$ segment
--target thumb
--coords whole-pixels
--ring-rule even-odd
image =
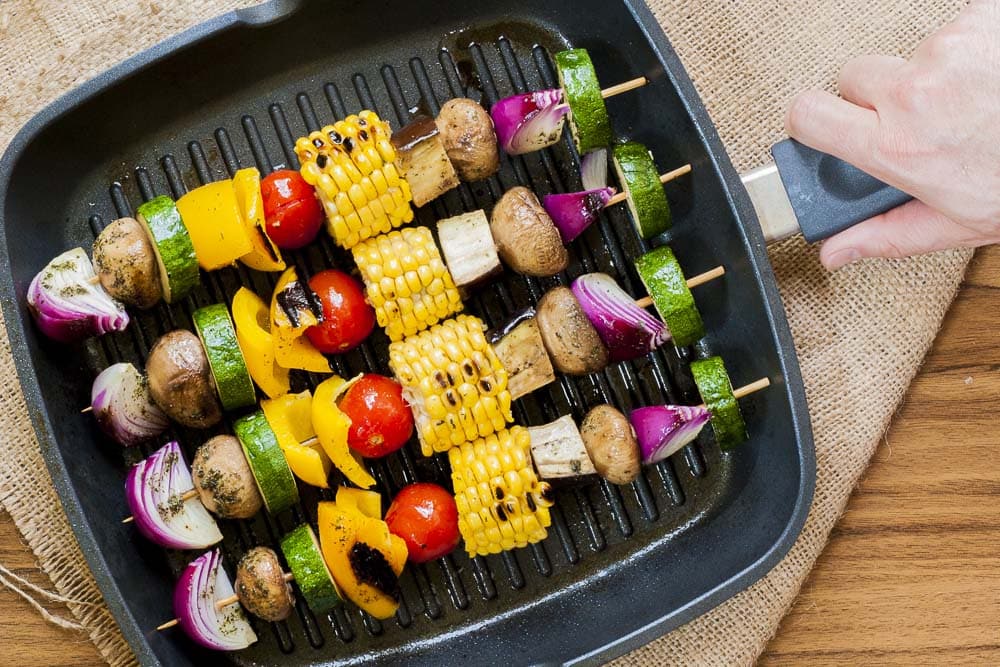
[[[899,258],[962,246],[977,246],[990,242],[974,231],[962,226],[916,199],[879,215],[873,217],[835,235],[823,243],[820,254],[821,263],[829,270],[834,270],[862,258]]]

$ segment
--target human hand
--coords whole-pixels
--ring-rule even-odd
[[[887,56],[863,56],[849,61],[841,70],[838,83],[841,98],[819,90],[804,91],[794,98],[785,117],[788,134],[808,146],[841,158],[885,182],[914,196],[915,200],[863,222],[828,239],[821,249],[821,261],[831,271],[863,257],[902,257],[955,247],[973,247],[1000,242],[1000,0],[973,0],[956,19],[924,40],[909,60]]]

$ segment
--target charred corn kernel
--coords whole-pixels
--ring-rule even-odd
[[[443,263],[431,232],[424,226],[390,232],[367,240],[353,248],[354,257],[366,286],[366,296],[376,312],[377,321],[385,328],[390,340],[395,341],[414,334],[462,310],[461,297],[447,268]],[[427,292],[428,285],[436,283],[440,285],[440,292],[433,296]],[[364,211],[371,211],[367,206],[360,215],[365,216]]]
[[[548,503],[548,485],[539,481],[530,460],[530,437],[526,428],[515,426],[474,441],[466,443],[452,449],[448,452],[459,515],[459,528],[470,556],[483,555],[526,545],[545,539],[551,520],[548,510],[534,498],[533,492],[545,496]]]
[[[480,319],[466,315],[459,315],[416,335],[390,344],[390,366],[403,386],[404,393],[414,412],[418,434],[425,455],[448,450],[455,446],[502,429],[512,420],[510,394],[505,381],[500,385],[489,379],[486,383],[490,396],[482,388],[482,378],[496,378],[502,370],[499,360],[483,334],[485,327]],[[462,349],[472,349],[472,356]]]
[[[300,160],[302,176],[316,188],[328,218],[328,230],[339,245],[349,249],[361,241],[411,221],[413,216],[408,187],[394,164],[396,156],[390,141],[391,128],[372,111],[365,110],[296,140],[295,151]]]

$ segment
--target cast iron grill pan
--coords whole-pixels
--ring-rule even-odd
[[[90,379],[109,364],[125,360],[141,366],[155,338],[175,328],[191,329],[194,309],[230,299],[242,284],[268,299],[277,277],[239,267],[203,274],[202,287],[182,303],[138,314],[126,332],[91,341],[81,353],[41,341],[28,323],[27,333],[54,441],[98,547],[98,579],[124,598],[118,617],[142,659],[189,665],[219,657],[243,664],[300,664],[361,661],[482,664],[559,661],[625,650],[622,638],[665,616],[677,625],[699,600],[763,556],[799,509],[801,451],[781,380],[782,362],[762,294],[738,233],[722,184],[693,122],[661,69],[623,51],[606,21],[582,34],[565,25],[571,14],[532,7],[501,17],[480,16],[468,24],[445,12],[441,20],[405,21],[398,3],[378,11],[381,37],[346,53],[322,38],[336,13],[343,24],[374,25],[374,15],[312,4],[273,27],[225,31],[113,87],[104,98],[80,105],[35,154],[67,160],[80,171],[55,180],[70,191],[55,204],[63,216],[34,234],[42,243],[25,238],[24,230],[39,213],[11,196],[4,218],[11,268],[21,301],[28,279],[46,260],[20,261],[14,249],[30,245],[36,257],[78,244],[88,248],[105,224],[161,193],[177,198],[189,190],[254,165],[263,173],[299,166],[293,148],[295,138],[366,107],[399,128],[416,113],[436,114],[444,100],[465,95],[489,105],[507,94],[557,86],[550,54],[570,44],[589,48],[605,85],[644,74],[654,81],[647,89],[609,102],[617,133],[649,143],[664,170],[692,161],[694,179],[667,187],[679,233],[671,241],[689,276],[722,262],[728,276],[695,292],[711,334],[704,343],[678,353],[670,345],[648,357],[583,378],[565,378],[515,403],[515,422],[534,426],[570,413],[579,422],[590,407],[608,402],[623,410],[661,403],[700,403],[686,366],[692,358],[723,353],[736,383],[767,375],[778,381],[769,394],[741,402],[753,440],[737,454],[722,455],[708,432],[672,459],[644,469],[636,482],[623,488],[602,481],[558,486],[550,537],[526,549],[470,560],[461,548],[443,560],[405,568],[402,601],[396,618],[378,622],[348,602],[324,618],[311,614],[300,597],[289,620],[272,624],[250,617],[261,641],[241,653],[217,656],[201,651],[177,629],[160,634],[151,629],[170,616],[172,583],[193,554],[161,550],[118,522],[126,513],[122,482],[127,467],[169,439],[179,440],[190,462],[196,448],[213,434],[176,426],[152,446],[122,450],[104,440],[90,421],[74,414],[87,401]],[[630,260],[646,250],[621,205],[572,245],[569,270],[550,280],[507,274],[465,298],[466,310],[495,328],[556,285],[593,270],[613,274],[633,296],[643,293]],[[492,205],[509,188],[520,183],[541,194],[580,189],[577,158],[566,142],[522,158],[502,156],[500,173],[486,182],[464,185],[418,211],[416,223],[433,228],[437,219]],[[315,525],[317,501],[332,499],[332,493],[300,484],[301,504],[276,518],[262,512],[248,521],[221,521],[226,568],[232,577],[241,554],[256,544],[278,548],[279,537],[305,520]],[[446,456],[424,459],[415,440],[397,454],[369,464],[386,505],[403,484],[431,480],[451,488]],[[318,243],[285,257],[304,279],[328,266],[353,270],[353,259],[321,232]],[[363,347],[335,359],[337,373],[347,378],[365,370],[387,374],[387,339],[379,328]],[[706,526],[732,512],[741,526],[723,543],[708,542]],[[69,137],[104,147],[98,155],[57,141]],[[293,392],[314,385],[322,378],[304,373],[293,380]],[[682,561],[681,554],[700,562],[704,584]],[[737,253],[710,238],[725,228]],[[770,493],[747,498],[750,488],[762,484]],[[631,18],[620,5],[612,12],[620,23]],[[770,447],[765,472],[756,461]],[[215,430],[227,434],[236,414]],[[719,550],[725,567],[712,571]],[[739,312],[727,302],[745,299]]]

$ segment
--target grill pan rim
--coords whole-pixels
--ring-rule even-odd
[[[723,184],[729,204],[737,216],[750,259],[751,269],[763,289],[766,317],[779,342],[777,353],[791,412],[798,453],[799,481],[796,499],[788,522],[775,544],[744,570],[662,617],[590,653],[574,659],[573,664],[597,664],[624,653],[704,613],[760,579],[788,553],[806,521],[815,488],[815,453],[804,388],[790,331],[756,216],[741,182],[694,87],[651,11],[642,0],[623,0],[652,47],[708,150],[709,164]],[[40,388],[28,350],[25,310],[18,302],[7,243],[0,246],[0,296],[15,365],[38,442],[64,510],[91,571],[121,631],[142,664],[160,664],[143,629],[139,627],[109,569],[70,480],[65,459],[56,444],[47,411],[36,408],[43,404]],[[50,124],[79,105],[163,59],[237,26],[267,25],[292,15],[303,0],[272,0],[266,4],[217,16],[127,59],[57,99],[37,114],[16,134],[0,160],[0,228],[14,165],[26,147]]]

